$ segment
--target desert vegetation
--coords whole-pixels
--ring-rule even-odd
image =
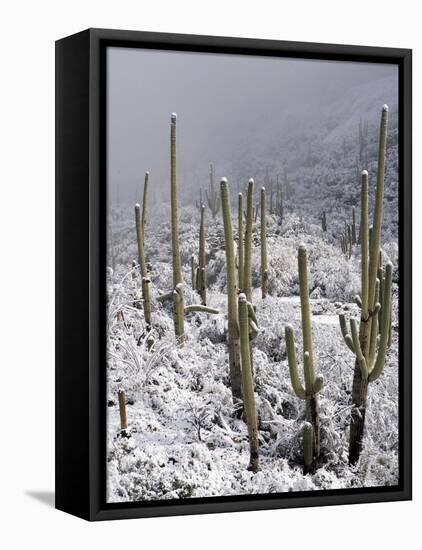
[[[291,175],[284,161],[280,175],[266,168],[264,175],[233,183],[222,173],[217,184],[215,163],[210,163],[208,186],[181,204],[177,166],[178,152],[177,115],[171,114],[169,128],[169,154],[170,174],[167,200],[150,200],[155,175],[145,171],[141,204],[116,204],[109,212],[107,286],[108,497],[110,501],[179,498],[358,487],[397,484],[398,476],[397,288],[398,280],[397,228],[392,203],[397,198],[397,128],[395,119],[391,139],[388,132],[389,108],[382,106],[378,132],[372,132],[368,124],[360,121],[354,148],[359,170],[346,151],[338,169],[348,165],[347,188],[340,201],[333,183],[321,188],[314,178],[329,178],[323,154],[317,164],[310,141],[303,161]],[[318,197],[307,195],[308,183],[320,189]],[[302,180],[300,192],[294,188],[296,180]]]

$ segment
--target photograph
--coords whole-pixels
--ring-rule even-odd
[[[399,76],[397,64],[112,47],[106,49],[106,156],[107,174],[106,359],[107,407],[106,502],[119,503],[331,490],[391,487],[399,485],[399,246]]]

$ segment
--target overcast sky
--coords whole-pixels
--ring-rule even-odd
[[[121,201],[134,198],[136,186],[141,187],[145,170],[150,170],[151,186],[164,189],[169,183],[169,126],[171,112],[177,112],[178,168],[179,186],[206,185],[209,161],[215,162],[217,178],[221,176],[218,163],[224,164],[231,156],[242,150],[243,145],[253,134],[258,139],[275,128],[284,129],[288,114],[325,109],[356,84],[374,81],[396,74],[395,66],[378,64],[306,60],[200,53],[173,52],[130,48],[108,48],[107,92],[108,106],[108,183],[111,200],[116,199],[118,186]]]

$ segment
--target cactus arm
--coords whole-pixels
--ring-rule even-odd
[[[392,292],[391,294],[392,280],[392,267],[391,263],[388,263],[385,268],[384,293],[382,308],[383,311],[381,333],[379,347],[377,357],[374,365],[371,370],[369,380],[372,381],[376,380],[383,372],[388,345],[390,328],[391,308]]]
[[[205,190],[205,194],[207,201],[207,203],[210,209],[211,209],[211,200],[207,190]]]
[[[345,342],[350,350],[355,354],[355,350],[351,336],[348,334],[346,321],[344,313],[339,315],[340,326],[341,332]]]
[[[173,290],[169,292],[158,296],[156,299],[159,302],[164,302],[168,300],[173,299],[173,292],[174,292]]]
[[[380,303],[378,302],[380,294],[380,281],[377,277],[376,282],[375,298],[376,302],[373,310],[369,312],[369,316],[371,320],[371,324],[369,346],[369,365],[373,365],[375,360],[377,343],[378,330],[379,314],[381,307]]]
[[[258,432],[256,408],[255,402],[254,387],[252,375],[249,336],[249,323],[247,301],[245,294],[239,294],[238,303],[241,351],[242,377],[243,398],[248,430],[250,449],[250,462],[249,469],[255,472],[258,470]]]
[[[250,336],[250,340],[251,340],[255,339],[259,332],[259,330],[256,324],[253,320],[249,318]]]
[[[315,379],[313,386],[313,394],[319,393],[322,389],[324,384],[324,379],[323,375],[319,374],[318,374]]]
[[[367,381],[368,375],[368,369],[366,360],[362,352],[358,332],[357,323],[355,319],[350,319],[350,323],[353,343],[355,351],[356,356],[358,361],[363,379]]]
[[[247,303],[248,307],[248,314],[251,320],[258,326],[258,323],[255,311],[252,304],[249,302]]]
[[[304,462],[304,473],[306,474],[311,470],[313,461],[313,443],[314,437],[312,424],[309,422],[305,422],[303,428],[303,440]]]
[[[194,312],[199,312],[211,314],[217,314],[221,313],[217,309],[202,305],[196,304],[191,304],[193,305],[189,305],[185,306],[184,310],[185,314],[186,314]]]
[[[356,296],[355,294],[354,300],[357,306],[362,309],[362,302],[361,297],[357,294]]]
[[[294,335],[293,328],[290,326],[285,326],[285,335],[287,354],[289,369],[290,377],[293,389],[296,395],[301,399],[306,399],[306,392],[300,381],[298,370],[296,357]]]

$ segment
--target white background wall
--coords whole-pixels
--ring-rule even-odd
[[[414,128],[418,129],[421,116],[420,100],[422,96],[421,69],[422,44],[418,4],[415,0],[385,1],[356,0],[347,3],[336,0],[276,1],[183,0],[117,1],[104,0],[34,1],[25,0],[2,4],[0,42],[0,259],[0,405],[2,430],[0,436],[0,540],[4,548],[111,548],[136,546],[140,548],[258,548],[262,549],[304,547],[342,550],[381,547],[385,550],[418,546],[422,513],[421,474],[415,470],[414,502],[304,509],[89,524],[59,512],[47,505],[54,487],[54,392],[54,40],[89,27],[97,27],[386,46],[414,48]],[[421,138],[414,132],[414,201],[421,206]],[[415,465],[420,465],[422,449],[420,430],[422,424],[420,400],[416,394],[414,420],[419,436],[415,440]],[[422,235],[422,216],[415,208],[415,282],[419,283],[418,270],[420,263],[417,245]],[[414,388],[422,385],[419,358],[415,353]],[[422,308],[420,294],[416,288],[414,310]],[[418,346],[421,323],[415,319],[415,339]]]

